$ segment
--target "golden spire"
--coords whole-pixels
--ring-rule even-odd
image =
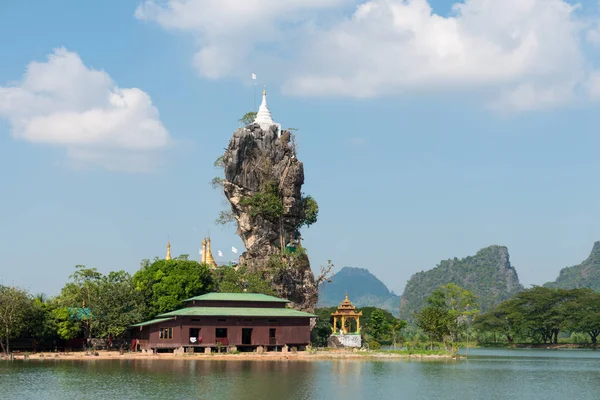
[[[205,236],[202,241],[202,248],[201,263],[204,264],[207,262],[207,241]]]
[[[166,255],[165,260],[169,260],[173,259],[171,257],[171,248],[170,241],[168,241],[167,247],[167,251]]]
[[[211,244],[210,237],[209,237],[206,242],[206,256],[205,263],[214,268],[216,268],[217,264],[213,257],[212,253],[211,252]]]

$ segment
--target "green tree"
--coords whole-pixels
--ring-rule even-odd
[[[213,278],[208,266],[191,260],[165,260],[157,259],[151,264],[146,260],[142,262],[142,268],[134,274],[133,279],[136,290],[142,294],[146,307],[146,318],[151,318],[155,316],[181,307],[183,300],[209,292],[213,289]]]
[[[128,326],[141,320],[145,313],[144,297],[141,292],[136,290],[133,280],[130,274],[124,271],[111,272],[107,275],[103,275],[95,269],[79,265],[71,277],[71,281],[66,284],[57,300],[60,307],[54,313],[54,318],[59,335],[65,339],[73,338],[83,329],[86,338],[97,337],[97,338],[122,337]],[[181,257],[181,261],[185,261],[185,257]]]
[[[244,125],[244,127],[253,123],[256,118],[257,112],[252,111],[246,113],[238,120],[243,127]]]
[[[407,322],[403,320],[396,320],[390,324],[390,331],[392,338],[392,344],[394,349],[396,349],[397,340],[398,341],[403,341],[403,337],[401,335],[401,331],[407,326]]]
[[[97,324],[95,325],[96,331],[96,337],[105,338],[122,338],[128,327],[133,324],[142,320],[146,310],[143,296],[141,292],[136,290],[133,280],[130,274],[124,271],[117,271],[111,272],[100,280],[98,289],[99,295],[92,309],[92,314],[96,316]]]
[[[53,345],[58,336],[56,322],[52,313],[56,307],[54,303],[42,295],[37,295],[32,300],[30,309],[25,318],[24,325],[26,334],[34,340],[34,350],[35,352],[38,344],[48,348]]]
[[[77,313],[68,307],[59,307],[53,309],[51,313],[56,329],[57,334],[61,339],[68,340],[76,338],[82,333],[82,324],[81,320],[77,318]]]
[[[575,332],[580,332],[588,334],[593,345],[597,345],[597,339],[600,334],[600,294],[590,289],[574,289],[575,297],[568,305],[568,328]]]
[[[435,340],[436,341],[442,341],[446,335],[451,334],[448,327],[451,321],[449,311],[441,307],[431,306],[425,307],[415,314],[415,324],[430,338],[430,349],[433,350]]]
[[[215,279],[215,287],[219,292],[232,293],[239,293],[243,292],[254,293],[260,293],[270,295],[277,295],[270,283],[270,279],[267,275],[267,271],[249,271],[244,265],[237,268],[229,267],[218,268],[214,273]]]
[[[100,297],[100,284],[103,276],[94,268],[88,268],[84,265],[77,265],[73,274],[69,276],[70,281],[64,286],[57,298],[58,306],[65,307],[69,310],[69,320],[72,313],[79,322],[84,333],[85,338],[90,339],[93,337],[93,331],[97,326],[99,322],[94,314],[92,310],[97,308],[98,301]]]
[[[383,311],[379,309],[375,309],[371,315],[370,321],[368,326],[370,335],[377,341],[381,341],[384,337],[387,332],[388,328]]]
[[[14,287],[0,286],[0,346],[5,354],[10,354],[10,340],[20,334],[24,327],[25,318],[31,307],[31,299],[29,294],[25,291]]]

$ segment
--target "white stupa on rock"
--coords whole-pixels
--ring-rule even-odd
[[[268,108],[267,104],[266,95],[266,88],[263,92],[262,101],[259,107],[254,123],[258,123],[263,131],[268,131],[272,125],[277,125],[277,131],[279,137],[281,134],[281,124],[274,122],[272,118],[271,113]]]

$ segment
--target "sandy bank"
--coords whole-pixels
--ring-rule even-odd
[[[381,352],[356,352],[340,350],[329,350],[331,351],[301,352],[294,353],[270,352],[260,354],[254,353],[239,353],[235,354],[219,353],[205,354],[201,353],[185,354],[162,353],[158,354],[128,353],[121,354],[117,351],[98,351],[96,356],[82,352],[56,353],[41,353],[29,354],[26,359],[31,360],[86,360],[90,361],[98,360],[209,360],[254,361],[288,360],[295,361],[344,360],[395,360],[432,360],[451,359],[451,355],[436,355],[400,354]],[[14,354],[14,360],[25,360],[25,354]]]

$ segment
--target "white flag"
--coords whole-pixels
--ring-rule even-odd
[[[232,245],[232,252],[236,254],[238,253],[238,250],[234,247]]]
[[[256,74],[252,73],[252,79],[255,80],[257,79]]]
[[[202,255],[203,251],[202,253],[202,248],[199,249],[199,254]]]
[[[219,257],[223,257],[223,255],[221,251],[219,249],[218,254]]]

